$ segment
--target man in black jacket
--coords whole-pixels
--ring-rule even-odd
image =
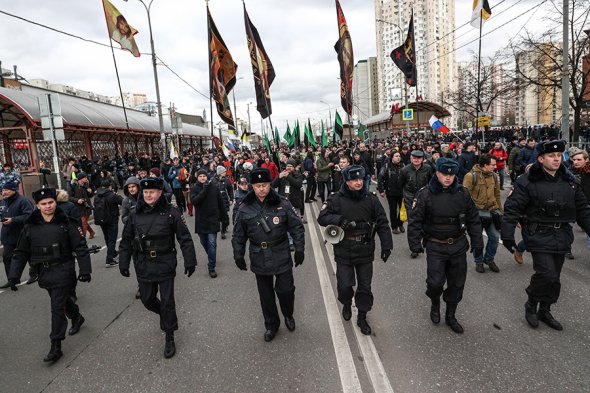
[[[288,241],[288,233],[293,237],[295,251],[294,255],[295,267],[300,265],[304,262],[305,233],[303,225],[298,213],[288,200],[282,197],[275,191],[271,189],[271,174],[266,168],[254,169],[251,174],[252,189],[245,197],[239,209],[233,231],[232,242],[235,264],[242,270],[248,270],[245,260],[246,242],[250,241],[249,254],[251,270],[255,273],[266,329],[264,336],[266,342],[272,341],[280,325],[280,320],[276,304],[275,292],[289,332],[295,330],[295,321],[293,317],[295,288],[292,268],[293,264]]]
[[[67,216],[57,205],[57,200],[56,190],[52,188],[43,188],[33,192],[32,196],[37,208],[25,221],[25,225],[19,238],[18,243],[13,255],[9,279],[12,291],[18,290],[17,283],[21,273],[27,261],[39,271],[39,286],[47,290],[51,299],[51,349],[43,361],[53,363],[62,357],[61,343],[65,338],[68,323],[67,318],[72,319],[72,325],[68,333],[72,335],[77,334],[85,320],[73,299],[73,292],[76,282],[75,260],[78,260],[79,270],[78,280],[82,282],[91,282],[91,263],[86,241],[82,234],[82,229]]]
[[[217,277],[216,266],[217,234],[220,230],[220,225],[229,226],[229,220],[228,214],[224,206],[222,197],[218,187],[209,180],[207,173],[204,169],[199,169],[196,174],[197,180],[190,193],[190,198],[193,205],[195,218],[195,231],[198,235],[201,243],[207,254],[209,275],[212,279]]]
[[[174,281],[176,274],[177,259],[174,236],[180,245],[184,263],[184,273],[189,277],[194,273],[197,263],[195,250],[192,238],[180,211],[168,203],[163,196],[163,180],[159,178],[148,178],[140,181],[140,186],[143,198],[138,200],[135,210],[130,213],[129,219],[124,227],[120,247],[120,272],[125,278],[130,276],[129,266],[133,253],[137,253],[137,261],[135,268],[140,290],[140,298],[146,308],[160,316],[160,327],[166,334],[164,358],[171,358],[175,353],[174,331],[178,330],[178,323],[175,305],[174,292]],[[161,298],[156,297],[159,291]]]
[[[379,174],[378,185],[378,190],[382,198],[386,195],[390,211],[390,223],[393,233],[397,234],[405,232],[404,226],[400,218],[400,213],[401,205],[403,202],[403,188],[401,184],[401,170],[404,166],[401,162],[401,156],[399,152],[394,152]]]
[[[408,231],[408,241],[411,252],[417,254],[424,252],[423,244],[426,249],[427,263],[427,287],[426,294],[431,300],[430,320],[437,325],[440,321],[440,297],[442,293],[446,306],[445,322],[455,332],[461,334],[464,330],[457,320],[455,314],[457,306],[462,298],[467,272],[466,254],[470,247],[464,232],[468,232],[475,255],[480,255],[483,251],[482,227],[478,212],[468,191],[458,183],[459,166],[455,160],[440,157],[436,164],[436,173],[425,187],[416,194],[413,213],[409,218]],[[448,287],[443,291],[445,280]]]
[[[91,199],[94,195],[94,190],[90,184],[86,173],[79,173],[75,182],[71,187],[69,191],[70,201],[77,206],[82,222],[83,237],[87,236],[85,235],[88,230],[90,239],[94,238],[95,232],[88,222],[89,217],[92,211]]]
[[[373,303],[373,295],[371,289],[375,244],[374,235],[378,232],[381,244],[381,258],[385,263],[390,256],[393,245],[393,240],[384,209],[374,193],[368,193],[364,186],[366,175],[365,170],[362,166],[352,165],[343,170],[342,175],[346,183],[337,193],[330,196],[322,206],[318,219],[319,226],[337,225],[344,230],[344,239],[339,243],[334,245],[334,252],[337,269],[336,276],[337,280],[338,300],[343,304],[342,315],[347,322],[352,316],[351,304],[353,296],[358,310],[357,324],[363,334],[370,335],[372,330],[366,319],[367,313],[371,310]],[[358,283],[356,295],[353,288],[355,284],[355,272]]]
[[[566,253],[571,252],[571,247],[574,237],[571,223],[577,222],[590,235],[590,208],[579,181],[570,171],[566,170],[562,162],[562,154],[565,149],[565,141],[548,141],[537,145],[537,163],[533,164],[528,172],[517,178],[513,192],[506,200],[501,233],[502,244],[512,253],[516,248],[514,236],[516,224],[522,223],[522,233],[526,248],[532,255],[534,273],[527,288],[528,300],[525,304],[525,317],[530,327],[537,328],[540,320],[555,330],[562,330],[563,326],[551,315],[550,308],[559,298],[561,286],[560,277]]]
[[[3,247],[3,260],[7,279],[10,272],[10,267],[12,256],[16,246],[25,221],[33,211],[33,206],[26,198],[19,194],[18,189],[18,184],[9,180],[2,187],[2,201],[0,201],[0,218],[2,226],[0,237]],[[37,278],[37,274],[34,270],[30,270],[28,284],[35,282]],[[0,287],[0,289],[4,289],[10,286],[8,282]]]
[[[113,192],[111,183],[108,179],[103,179],[97,192],[95,198],[95,206],[94,213],[95,223],[101,227],[107,248],[106,259],[106,267],[113,267],[119,263],[114,259],[118,255],[116,249],[116,243],[118,235],[119,207],[122,203],[123,197]]]

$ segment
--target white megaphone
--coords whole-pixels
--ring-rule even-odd
[[[324,231],[324,235],[326,242],[333,244],[337,244],[341,242],[344,237],[344,230],[340,227],[336,225],[328,225],[325,229]]]

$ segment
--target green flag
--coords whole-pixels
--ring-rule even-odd
[[[293,141],[294,139],[294,147],[297,149],[299,149],[300,141],[300,127],[298,119],[294,128]]]
[[[324,128],[324,124],[322,119],[321,124],[322,135],[321,139],[322,147],[327,147],[329,142],[328,143],[328,138],[326,130]]]
[[[370,139],[365,137],[365,131],[367,130],[366,126],[361,123],[359,123],[359,126],[357,130],[357,136],[363,140],[368,139]]]
[[[335,136],[338,135],[338,136],[341,141],[343,138],[343,132],[344,132],[342,119],[341,118],[338,112],[336,111],[334,127],[334,142],[335,140]]]
[[[271,156],[271,148],[269,138],[268,140],[268,136],[265,132],[265,144],[268,155]]]
[[[305,145],[306,147],[310,145],[310,144],[314,147],[318,146],[317,145],[312,131],[311,126],[309,119],[308,118],[308,123],[306,124],[304,129],[305,135],[304,134]]]
[[[283,134],[283,138],[287,143],[290,148],[292,145],[292,137],[290,129],[288,122],[287,123],[287,129],[284,135]]]
[[[280,145],[280,140],[278,127],[275,126],[274,139],[274,141],[277,147],[281,146]]]

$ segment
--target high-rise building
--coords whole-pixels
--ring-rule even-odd
[[[444,96],[447,92],[456,90],[455,26],[455,0],[375,0],[376,30],[377,58],[377,69],[380,105],[381,112],[389,111],[393,103],[405,103],[406,89],[410,101],[414,101],[418,95],[424,100],[435,102],[441,104]],[[413,7],[417,71],[417,88],[407,86],[401,72],[390,58],[390,53],[405,41]]]
[[[358,61],[354,68],[353,79],[353,115],[357,115],[359,121],[363,122],[367,119],[379,113],[380,111],[378,91],[377,70],[377,64],[376,57],[369,57],[368,59]]]

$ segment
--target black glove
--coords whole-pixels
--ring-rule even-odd
[[[205,182],[203,185],[203,189],[206,190],[210,187],[211,182],[209,181]]]
[[[472,248],[471,251],[472,251],[474,256],[477,257],[483,255],[483,247],[479,247],[475,248]]]
[[[381,258],[385,264],[387,261],[390,256],[392,252],[390,249],[385,249],[381,251]]]
[[[413,249],[411,249],[411,252],[414,253],[421,254],[419,253],[424,253],[424,248],[420,247],[419,248]]]
[[[247,271],[247,266],[244,258],[243,257],[241,258],[235,259],[235,263],[237,267],[241,270]]]
[[[295,251],[294,255],[295,265],[296,266],[298,266],[302,264],[304,260],[305,254],[304,256],[304,252],[300,251]]]
[[[130,273],[129,269],[120,269],[120,272],[122,276],[126,277],[130,277]]]
[[[17,283],[18,283],[16,279],[9,279],[8,282],[12,291],[18,291]]]
[[[184,274],[188,276],[189,277],[191,277],[194,272],[195,272],[196,268],[195,266],[188,266],[190,267],[185,267],[185,269]]]
[[[514,253],[514,251],[517,247],[517,246],[516,242],[512,239],[502,239],[503,244],[504,246],[510,253]]]
[[[345,219],[342,223],[341,228],[345,230],[351,230],[355,228],[356,228],[356,222],[354,221],[350,221]]]
[[[78,277],[78,281],[83,282],[91,282],[91,275],[89,274],[80,274]]]

